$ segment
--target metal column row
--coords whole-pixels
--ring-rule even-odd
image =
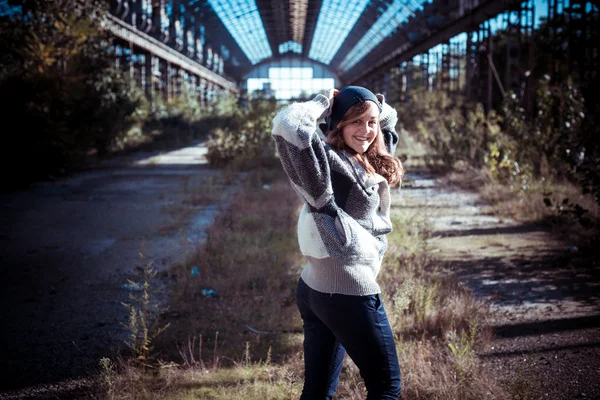
[[[189,95],[195,96],[203,106],[216,101],[222,93],[229,91],[239,92],[236,84],[223,78],[224,58],[206,45],[204,38],[204,28],[192,14],[185,13],[186,2],[179,0],[112,0],[111,15],[107,17],[109,29],[116,35],[115,47],[116,61],[124,70],[128,70],[130,78],[138,87],[142,88],[152,101],[159,95],[166,100],[182,95],[184,91]]]
[[[214,103],[220,96],[224,94],[227,90],[209,80],[191,73],[158,57],[150,52],[137,48],[132,44],[120,40],[115,42],[116,63],[123,71],[128,71],[131,82],[144,91],[150,100],[154,100],[157,95],[161,96],[165,101],[185,94],[196,97],[202,106]]]
[[[466,29],[464,33],[464,39],[451,39],[416,56],[410,61],[403,62],[385,71],[376,71],[366,78],[363,83],[387,94],[390,101],[404,101],[408,91],[418,88],[429,90],[442,90],[452,94],[462,94],[470,100],[482,102],[486,109],[491,109],[495,101],[512,91],[522,100],[524,107],[531,110],[534,89],[531,74],[534,67],[534,0],[524,0],[511,9],[480,24]],[[585,6],[576,5],[585,1],[571,0],[570,7],[578,12]],[[549,7],[553,7],[555,3],[565,0],[549,0]],[[467,8],[472,9],[477,5],[469,3]],[[497,31],[501,31],[502,40],[499,39]]]

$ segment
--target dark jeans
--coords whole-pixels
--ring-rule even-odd
[[[366,386],[368,400],[397,400],[400,394],[401,383],[400,370],[392,331],[379,295],[359,296],[352,296],[337,294],[330,295],[313,290],[300,278],[296,292],[296,300],[304,325],[305,380],[301,400],[327,400],[332,399],[337,387],[345,353],[347,352],[359,369]]]

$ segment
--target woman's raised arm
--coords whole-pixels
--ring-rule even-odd
[[[394,155],[399,139],[397,132],[395,127],[397,123],[397,111],[385,102],[385,97],[381,94],[377,94],[377,96],[380,101],[382,105],[382,111],[380,115],[380,124],[386,148],[392,156]]]
[[[322,95],[318,95],[313,99],[306,102],[291,104],[281,109],[274,119],[272,132],[283,167],[295,189],[305,201],[313,207],[319,209],[326,205],[333,197],[328,160],[327,161],[325,144],[317,132],[317,120],[325,115],[330,105],[328,98]]]

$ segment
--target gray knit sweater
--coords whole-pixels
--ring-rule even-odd
[[[350,153],[332,148],[323,141],[317,130],[317,120],[323,117],[329,106],[328,98],[318,94],[313,100],[302,103],[295,103],[282,108],[273,120],[273,134],[283,167],[296,191],[304,201],[298,223],[298,238],[301,251],[308,261],[300,276],[309,287],[320,292],[350,295],[369,295],[379,293],[380,288],[376,281],[387,245],[387,235],[392,229],[390,217],[390,193],[387,181],[381,175],[370,176]],[[385,103],[379,120],[389,152],[393,155],[399,138],[394,129],[397,119],[395,110]]]

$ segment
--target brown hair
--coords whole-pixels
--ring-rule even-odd
[[[343,128],[350,123],[366,114],[369,109],[369,103],[366,101],[355,104],[347,111],[334,130],[327,133],[327,143],[334,148],[341,150],[345,149],[353,153],[358,161],[365,169],[368,173],[372,175],[376,173],[384,177],[390,185],[394,185],[401,181],[404,171],[400,160],[389,153],[385,145],[381,128],[378,120],[376,137],[364,154],[357,153],[345,144],[343,136]]]

